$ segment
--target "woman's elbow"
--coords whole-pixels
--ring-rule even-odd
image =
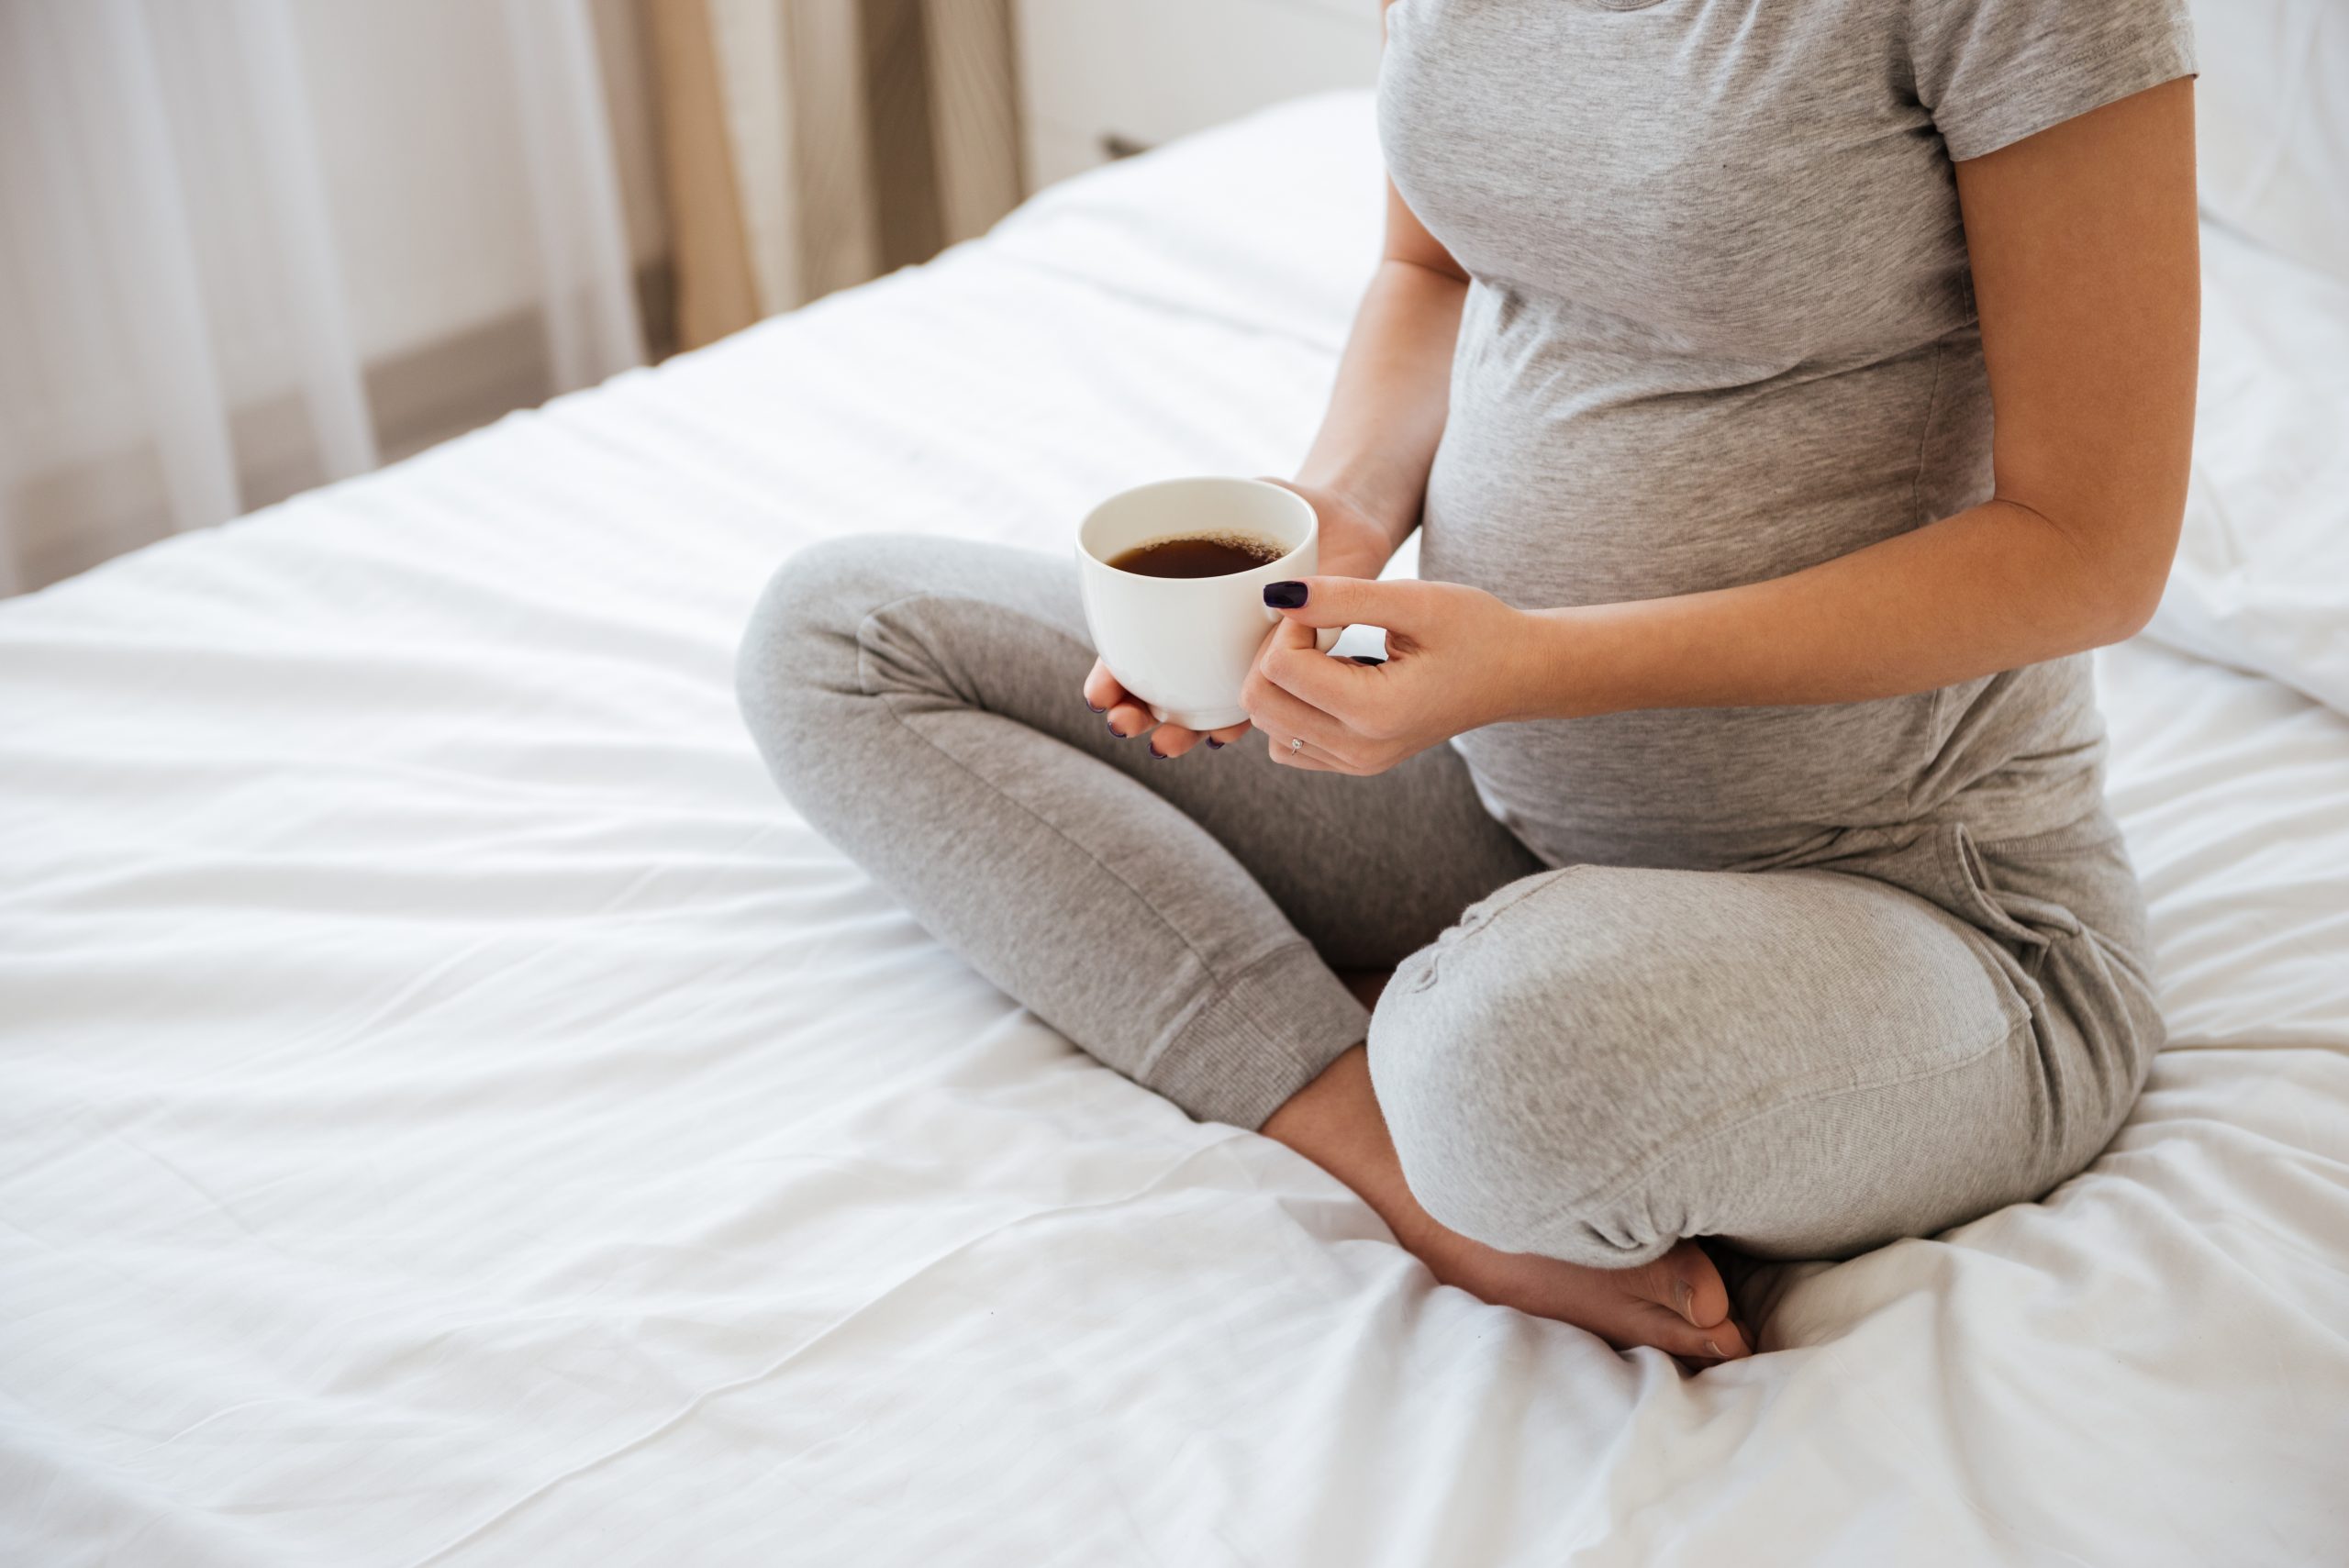
[[[2121,642],[2142,631],[2156,613],[2167,584],[2179,536],[2179,517],[2136,518],[2111,548],[2096,553],[2088,572],[2087,601],[2090,606],[2087,628],[2093,648]]]
[[[2010,493],[1998,495],[2020,528],[2035,537],[2035,573],[2046,586],[2054,614],[2042,623],[2056,641],[2076,651],[2123,641],[2138,633],[2153,617],[2161,600],[2177,546],[2184,511],[2183,498],[2110,498],[2104,504],[2036,505]]]

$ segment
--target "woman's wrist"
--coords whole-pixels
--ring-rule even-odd
[[[1292,482],[1299,490],[1334,504],[1333,508],[1368,526],[1384,555],[1390,556],[1418,524],[1420,497],[1417,489],[1406,494],[1391,484],[1380,484],[1371,477],[1351,470],[1324,472],[1309,462]]]
[[[1314,506],[1320,525],[1319,571],[1325,574],[1375,578],[1397,548],[1403,533],[1394,532],[1348,492],[1298,479],[1286,483]]]
[[[1626,664],[1621,635],[1627,624],[1625,617],[1608,613],[1625,606],[1602,606],[1553,608],[1526,612],[1518,654],[1504,680],[1515,720],[1584,718],[1644,706],[1625,689]]]
[[[1383,539],[1366,531],[1357,533],[1342,529],[1333,532],[1325,528],[1319,551],[1319,573],[1324,575],[1377,578],[1393,552]]]

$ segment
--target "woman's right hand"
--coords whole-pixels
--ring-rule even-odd
[[[1150,755],[1162,760],[1180,756],[1203,743],[1210,749],[1219,749],[1250,730],[1247,721],[1202,733],[1176,724],[1157,722],[1144,705],[1129,694],[1097,659],[1083,685],[1084,700],[1097,713],[1105,714],[1109,730],[1120,740],[1130,740],[1147,734]]]
[[[1319,521],[1319,545],[1318,575],[1375,578],[1396,549],[1394,539],[1367,512],[1337,492],[1276,479],[1267,479],[1303,496],[1315,509]],[[1147,735],[1150,755],[1163,759],[1177,757],[1203,745],[1218,750],[1247,733],[1252,727],[1245,721],[1204,733],[1153,719],[1147,706],[1130,694],[1097,659],[1081,689],[1087,706],[1105,717],[1109,730],[1123,740]]]

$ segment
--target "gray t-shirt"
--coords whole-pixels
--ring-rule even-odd
[[[2184,0],[1396,0],[1379,88],[1379,126],[1388,168],[1403,198],[1472,276],[1424,519],[1421,570],[1531,608],[1656,597],[1777,577],[1962,510],[1990,495],[1990,406],[1952,165],[2195,69]],[[2098,807],[2103,734],[2084,656],[1911,696],[1825,707],[1651,711],[1484,728],[1458,740],[1493,811],[1549,860],[1699,866],[1759,863],[1845,829],[1958,815],[1990,840],[2060,827]]]

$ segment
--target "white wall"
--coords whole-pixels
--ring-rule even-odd
[[[1105,161],[1104,136],[1150,146],[1293,96],[1342,87],[1367,86],[1375,80],[1381,46],[1378,0],[1020,0],[1017,7],[1024,124],[1031,189]]]

